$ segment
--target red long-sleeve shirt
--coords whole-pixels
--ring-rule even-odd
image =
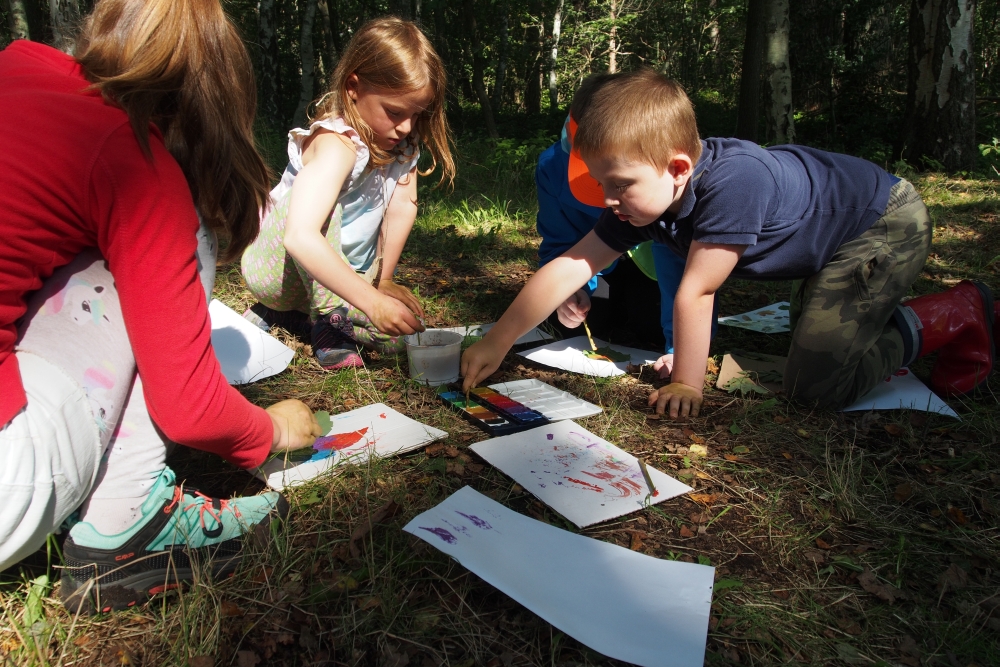
[[[118,291],[126,328],[144,386],[147,406],[153,419],[170,440],[195,448],[211,451],[244,468],[259,465],[269,452],[273,433],[270,418],[226,383],[211,346],[211,330],[204,290],[198,278],[195,255],[198,221],[186,179],[154,127],[150,129],[151,160],[144,155],[123,110],[106,104],[99,93],[85,90],[89,85],[75,59],[45,45],[17,40],[0,53],[0,427],[10,421],[27,402],[14,350],[17,320],[26,312],[26,296],[86,247],[97,247],[107,260]]]

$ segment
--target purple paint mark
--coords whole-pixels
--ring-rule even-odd
[[[554,434],[550,434],[552,433],[548,434],[546,436],[548,440],[553,440],[554,436]]]
[[[465,526],[457,526],[453,524],[446,520],[444,521],[449,527],[453,529],[457,532],[464,534],[467,536],[471,535],[468,530]]]
[[[457,538],[446,529],[436,527],[434,528],[420,527],[421,529],[432,533],[447,543],[452,544],[457,543]]]
[[[474,515],[469,515],[462,512],[456,512],[456,513],[464,517],[473,523],[477,527],[483,529],[492,529],[492,526],[486,521]]]

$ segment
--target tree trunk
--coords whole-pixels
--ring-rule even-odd
[[[420,23],[422,15],[422,0],[413,0],[413,18],[415,22]]]
[[[472,85],[481,109],[488,134],[493,139],[499,138],[485,84],[485,64],[477,28],[477,24],[471,0],[464,0],[463,7],[465,15],[469,41],[468,42],[473,68]]]
[[[558,105],[557,71],[558,55],[558,49],[561,32],[561,28],[562,12],[564,4],[564,0],[558,0],[558,4],[556,8],[553,20],[552,43],[549,60],[549,65],[548,88],[550,103],[550,109],[556,109]]]
[[[789,61],[789,0],[768,0],[766,32],[766,72],[765,95],[767,112],[766,117],[766,140],[772,144],[794,143],[795,138],[791,72]]]
[[[80,13],[78,0],[49,0],[50,17],[53,34],[53,46],[69,54],[74,46],[76,33],[80,23]]]
[[[260,0],[258,4],[258,37],[260,48],[260,68],[259,79],[260,83],[259,98],[261,102],[261,113],[266,124],[274,128],[284,125],[280,121],[277,101],[279,97],[278,76],[277,44],[275,30],[275,21],[274,0]]]
[[[492,104],[494,110],[498,112],[502,109],[503,103],[503,95],[509,56],[509,7],[507,2],[503,2],[501,10],[502,14],[499,55],[498,58]]]
[[[974,169],[976,160],[975,125],[975,72],[973,64],[973,20],[975,9],[975,0],[912,0],[910,14],[909,73],[906,133],[903,155],[912,162],[927,157],[939,162],[949,171]]]
[[[748,0],[748,5],[739,97],[736,136],[738,138],[757,142],[760,83],[763,51],[766,10],[765,0]]]
[[[542,51],[541,28],[537,23],[533,23],[526,28],[525,43],[525,51],[529,59],[526,65],[526,77],[524,93],[524,101],[525,109],[528,114],[540,114],[541,86],[541,71]],[[532,16],[540,16],[542,9],[538,1],[530,3],[529,8]]]
[[[10,26],[11,40],[22,39],[30,39],[30,34],[24,0],[8,0],[8,14]]]
[[[314,69],[315,55],[313,41],[313,28],[317,4],[317,0],[306,0],[303,12],[300,41],[300,58],[301,66],[300,95],[299,102],[293,117],[293,125],[297,127],[304,127],[308,122],[308,108],[314,97]]]
[[[332,73],[338,58],[338,54],[333,35],[333,26],[327,0],[317,0],[317,9],[320,15],[320,19],[324,43],[324,47],[321,51],[321,59],[327,80]]]
[[[613,73],[617,72],[617,57],[618,53],[617,28],[616,24],[618,7],[617,0],[610,0],[610,18],[609,45],[608,49],[609,59],[608,73]]]

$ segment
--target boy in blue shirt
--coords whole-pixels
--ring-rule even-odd
[[[860,398],[899,368],[932,351],[940,351],[931,376],[931,388],[948,396],[968,393],[985,382],[994,365],[992,293],[985,284],[964,281],[948,291],[900,303],[922,268],[930,247],[932,227],[927,211],[912,185],[859,158],[791,145],[763,149],[754,143],[731,139],[699,140],[692,106],[680,85],[648,69],[611,79],[593,94],[576,134],[575,147],[604,192],[607,209],[593,231],[567,252],[535,274],[488,336],[465,352],[461,363],[467,389],[496,370],[514,340],[541,320],[575,288],[627,248],[642,240],[657,240],[687,258],[674,306],[674,365],[670,384],[651,393],[650,404],[673,417],[697,416],[701,405],[714,293],[730,274],[743,279],[803,280],[793,299],[793,332],[783,384],[791,399],[838,409]]]

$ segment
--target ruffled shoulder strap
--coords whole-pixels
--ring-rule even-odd
[[[320,128],[340,134],[351,139],[356,149],[356,160],[348,183],[345,183],[345,192],[360,177],[368,163],[370,154],[368,148],[356,130],[345,123],[342,117],[320,119],[313,122],[308,129],[294,128],[288,133],[288,151],[289,163],[296,173],[303,168],[302,157],[303,147],[306,141]]]

